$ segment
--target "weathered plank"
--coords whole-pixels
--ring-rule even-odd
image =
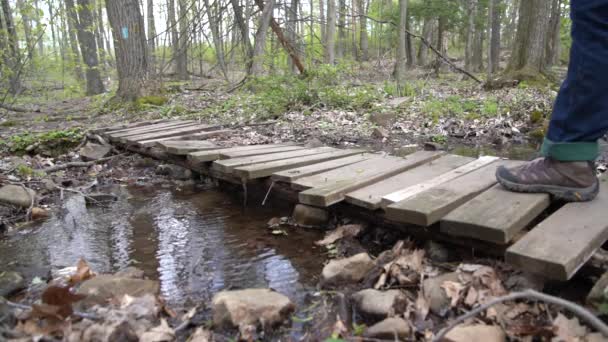
[[[511,192],[504,189],[501,185],[497,184],[464,204],[448,214],[440,222],[441,232],[456,236],[463,236],[500,244],[508,244],[514,236],[528,225],[550,205],[550,196],[546,194],[532,194]]]
[[[258,150],[241,150],[221,152],[220,156],[222,160],[223,159],[228,159],[245,157],[257,155],[272,154],[276,153],[293,151],[306,149],[305,147],[294,145],[287,145],[285,146],[280,146],[269,148],[262,149]]]
[[[304,178],[295,182],[302,184],[307,184],[310,178],[317,178],[322,180],[313,185],[313,188],[304,191],[299,194],[299,200],[301,203],[324,207],[343,201],[345,194],[377,182],[437,158],[441,152],[420,151],[407,156],[407,158],[385,157],[374,158],[342,168],[331,171],[329,173],[341,173],[341,176],[323,181],[324,174],[329,174],[326,173]]]
[[[117,139],[122,143],[131,143],[145,141],[153,139],[167,138],[172,137],[196,133],[214,128],[216,126],[201,124],[199,125],[183,128],[170,129],[160,132],[156,132],[126,137]]]
[[[454,155],[447,155],[435,160],[381,181],[346,194],[345,201],[372,210],[380,208],[381,206],[382,197],[395,191],[395,189],[406,188],[429,180],[459,167],[474,160],[473,158]]]
[[[129,123],[117,124],[112,126],[99,128],[92,131],[94,133],[105,133],[114,132],[120,130],[128,129],[156,124],[171,121],[168,119],[158,119],[156,120],[142,121]]]
[[[387,195],[382,198],[382,206],[385,207],[393,203],[399,202],[415,195],[425,190],[446,182],[459,177],[498,160],[498,157],[488,156],[483,156],[458,168],[422,183],[399,190]]]
[[[272,181],[283,182],[292,182],[301,178],[314,175],[346,166],[372,158],[376,155],[368,153],[364,153],[348,157],[328,161],[282,171],[274,173],[271,177]]]
[[[188,158],[191,162],[196,163],[208,162],[226,158],[222,157],[222,153],[223,154],[235,151],[251,151],[253,156],[259,151],[264,149],[277,147],[280,146],[284,146],[281,144],[267,144],[265,145],[254,145],[240,146],[221,149],[217,150],[207,151],[193,152],[188,154]]]
[[[311,155],[334,151],[338,150],[330,147],[319,147],[321,148],[302,149],[286,152],[252,156],[248,157],[234,158],[216,161],[212,164],[212,168],[217,171],[225,173],[231,173],[235,168],[253,164],[294,158]]]
[[[191,152],[209,150],[218,149],[222,148],[211,142],[206,141],[190,140],[168,140],[166,141],[157,142],[156,145],[170,154],[177,155],[186,155]]]
[[[578,270],[608,239],[608,176],[603,176],[600,180],[600,191],[596,199],[590,202],[576,203],[569,203],[565,205],[535,227],[506,251],[506,261],[526,271],[542,275],[548,278],[563,281],[569,280]]]
[[[346,150],[340,150],[323,153],[319,153],[307,156],[256,164],[240,167],[234,169],[234,174],[244,179],[257,179],[271,176],[274,172],[312,164],[345,157],[363,153],[365,150],[359,150],[350,149]]]
[[[151,140],[138,141],[133,144],[140,146],[149,147],[154,145],[159,142],[171,140],[204,140],[213,137],[230,134],[234,132],[233,130],[213,130],[216,126],[212,126],[207,129],[212,131],[206,131],[202,133],[184,133],[180,135],[171,135],[168,137],[149,139]]]
[[[424,226],[429,226],[437,222],[451,211],[468,201],[480,193],[486,190],[496,184],[495,172],[499,165],[506,165],[513,166],[516,162],[506,161],[497,161],[472,172],[462,176],[453,181],[447,182],[426,190],[403,201],[392,204],[385,208],[386,218],[392,221],[404,223],[409,223]]]
[[[109,133],[108,135],[112,141],[117,140],[120,138],[138,135],[156,132],[160,132],[166,130],[192,126],[200,124],[200,123],[193,121],[182,121],[178,122],[171,122],[163,123],[156,125],[140,127],[123,131]]]

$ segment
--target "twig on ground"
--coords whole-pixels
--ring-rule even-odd
[[[88,313],[76,311],[75,312],[74,310],[73,315],[83,318],[93,320],[100,320],[101,318],[95,315]],[[10,301],[6,301],[6,304],[10,307],[19,309],[24,310],[33,310],[32,306],[12,302]]]
[[[453,321],[445,328],[441,330],[433,340],[433,342],[438,342],[442,341],[446,334],[459,324],[485,310],[497,304],[507,301],[522,299],[531,299],[545,302],[563,307],[569,310],[581,318],[606,337],[608,337],[608,326],[590,312],[581,306],[572,302],[529,289],[521,292],[515,292],[505,296],[497,298],[486,303],[459,317]]]
[[[55,172],[69,168],[80,167],[87,167],[103,162],[110,160],[116,157],[124,155],[125,154],[119,154],[112,156],[98,159],[93,161],[85,162],[70,162],[63,164],[50,167],[43,169],[42,172],[47,173]]]

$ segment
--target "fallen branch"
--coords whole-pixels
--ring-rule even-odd
[[[63,164],[50,167],[43,169],[42,172],[47,173],[55,172],[58,171],[70,168],[81,167],[87,167],[103,162],[110,160],[118,156],[121,156],[125,154],[120,154],[118,155],[111,156],[109,157],[101,158],[97,160],[86,162],[70,162]]]
[[[505,296],[497,298],[486,303],[459,317],[453,321],[445,328],[441,330],[433,340],[433,342],[439,342],[443,340],[447,333],[459,324],[485,310],[497,304],[507,301],[522,299],[532,299],[545,302],[563,307],[569,310],[581,318],[606,337],[608,337],[608,326],[586,309],[579,305],[563,299],[545,294],[530,289],[520,292],[515,292]]]
[[[40,110],[38,109],[34,110],[30,110],[23,108],[10,106],[5,104],[0,103],[0,108],[5,109],[9,111],[22,113],[33,112],[40,112]]]

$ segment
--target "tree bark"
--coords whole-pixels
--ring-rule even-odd
[[[394,73],[395,80],[400,84],[404,84],[406,77],[407,62],[406,51],[406,30],[407,12],[408,0],[399,0],[399,20],[397,28],[398,30],[398,41],[396,53],[396,59]]]
[[[335,44],[336,22],[336,5],[335,0],[327,0],[327,19],[325,53],[325,64],[335,65]]]
[[[298,18],[297,17],[298,4],[298,0],[290,0],[290,3],[286,10],[287,10],[287,25],[286,29],[287,33],[287,37],[292,44],[296,45],[297,34],[296,31],[296,26]],[[297,72],[297,69],[291,58],[288,58],[288,64],[289,68],[293,73]]]
[[[210,29],[212,34],[212,39],[215,50],[215,54],[217,59],[217,63],[225,78],[228,79],[228,75],[225,60],[225,56],[222,42],[220,34],[219,24],[217,19],[216,12],[212,8],[208,0],[204,0],[204,2],[208,18],[209,24]],[[218,6],[215,2],[213,7]]]
[[[546,41],[549,21],[549,17],[551,3],[546,0],[526,0],[520,2],[518,27],[517,28],[517,33],[512,54],[506,73],[518,80],[531,79],[537,78],[546,71],[545,59]]]
[[[148,67],[147,46],[144,32],[145,28],[137,0],[106,0],[106,5],[108,17],[113,34],[116,60],[119,82],[116,98],[120,100],[134,101],[145,94],[155,91],[150,88],[150,84],[146,84],[148,77]]]
[[[472,72],[479,72],[484,70],[484,65],[483,56],[484,52],[483,48],[483,44],[485,32],[485,22],[476,22],[475,31],[473,37],[473,45],[471,65],[470,67]],[[480,18],[484,17],[484,8],[478,3],[477,7],[476,5],[475,17]]]
[[[74,64],[74,71],[76,79],[80,82],[84,81],[85,79],[82,69],[81,61],[81,57],[78,45],[78,41],[76,37],[76,29],[78,18],[74,4],[74,0],[65,0],[65,9],[67,16],[67,22],[68,38],[71,51],[70,61]]]
[[[57,53],[57,37],[55,29],[55,24],[54,20],[55,16],[54,13],[53,4],[51,0],[46,0],[47,2],[49,13],[49,24],[51,31],[53,53],[56,57]]]
[[[549,27],[547,33],[546,55],[545,62],[547,67],[551,67],[558,63],[559,59],[560,51],[561,39],[560,35],[561,17],[561,0],[552,0],[552,6],[551,15],[549,23]]]
[[[415,55],[413,50],[412,41],[412,37],[408,34],[406,34],[406,53],[407,65],[408,67],[412,67],[415,63]],[[411,18],[409,14],[407,15],[406,24],[406,30],[410,32],[411,32]]]
[[[324,48],[326,45],[326,40],[327,24],[325,14],[325,5],[324,0],[319,0],[319,18],[320,26],[321,40],[321,44]],[[310,0],[313,1],[315,0]]]
[[[249,35],[249,28],[243,16],[243,11],[241,6],[238,0],[230,0],[235,16],[235,20],[241,34],[241,39],[244,45],[246,53],[247,63],[247,70],[250,70],[253,57],[253,47],[250,40]]]
[[[365,0],[354,0],[357,2],[359,14],[360,21],[359,32],[360,58],[361,61],[369,61],[369,47],[367,25],[367,14]]]
[[[428,50],[428,46],[421,41],[420,41],[418,50],[417,59],[417,64],[420,66],[425,66],[427,62]],[[433,20],[429,18],[425,18],[424,21],[422,31],[422,36],[428,41],[432,41],[433,25]]]
[[[34,6],[36,13],[34,17],[36,24],[37,28],[41,27],[40,13],[41,9],[40,9],[38,0],[34,0]],[[38,39],[37,45],[38,45],[39,54],[40,56],[44,55],[44,39]]]
[[[477,0],[467,0],[467,16],[468,14],[467,23],[466,38],[465,51],[465,70],[472,72],[473,58],[474,41],[475,31],[475,14],[476,12]]]
[[[506,39],[507,45],[512,49],[515,41],[515,37],[517,28],[519,4],[520,0],[510,0],[509,10],[509,14],[508,16],[509,20],[506,29]]]
[[[8,52],[6,54],[5,61],[8,67],[7,73],[9,74],[9,93],[16,96],[21,90],[21,85],[20,76],[18,71],[21,60],[18,43],[18,39],[16,29],[12,15],[12,11],[8,0],[1,0],[1,5],[4,18],[4,23],[7,36]]]
[[[336,59],[340,59],[344,58],[345,43],[346,37],[345,29],[346,1],[344,0],[338,0],[339,4],[338,21],[338,39],[336,49]]]
[[[19,10],[22,20],[23,28],[24,32],[28,58],[30,59],[34,56],[35,48],[34,43],[35,45],[34,38],[32,35],[32,30],[31,21],[28,8],[27,7],[23,0],[17,0],[16,4]]]
[[[267,33],[270,23],[272,17],[272,13],[274,6],[274,0],[269,0],[264,6],[260,20],[259,26],[255,36],[255,41],[252,65],[250,69],[249,74],[255,76],[260,76],[263,72],[263,60],[266,42]]]
[[[76,23],[77,35],[83,60],[86,67],[85,73],[86,79],[86,93],[88,96],[100,94],[105,91],[100,72],[97,51],[97,44],[93,33],[91,30],[94,26],[93,18],[91,14],[89,0],[78,0],[78,20]]]
[[[187,68],[187,59],[188,35],[188,26],[187,5],[185,0],[178,0],[178,10],[179,16],[178,23],[179,27],[178,46],[176,58],[176,70],[179,80],[188,80],[189,76]]]
[[[147,24],[148,28],[147,35],[147,42],[148,52],[150,71],[155,72],[155,64],[156,66],[154,54],[157,46],[156,41],[156,30],[154,18],[154,0],[147,0]]]
[[[500,58],[501,42],[501,0],[490,0],[489,20],[488,29],[491,30],[488,45],[488,69],[490,74],[496,73],[499,69]]]

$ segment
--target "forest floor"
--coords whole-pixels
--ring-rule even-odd
[[[36,234],[37,222],[24,222],[24,218],[43,219],[63,211],[66,193],[88,197],[93,190],[108,189],[115,185],[127,186],[187,188],[197,186],[190,182],[156,174],[159,163],[130,154],[121,154],[103,163],[46,174],[39,170],[63,163],[81,160],[77,152],[88,130],[117,123],[164,118],[189,118],[233,128],[236,134],[214,139],[225,145],[273,143],[289,141],[320,142],[333,146],[366,147],[402,156],[422,147],[444,149],[464,155],[492,154],[519,159],[528,159],[534,156],[543,136],[556,94],[555,86],[540,88],[525,85],[488,91],[456,74],[443,74],[438,79],[416,69],[408,86],[398,90],[374,76],[360,73],[343,77],[336,83],[331,74],[320,74],[315,80],[301,81],[280,77],[257,80],[229,93],[221,80],[195,79],[189,82],[166,82],[164,93],[127,108],[103,108],[109,96],[33,103],[31,98],[22,100],[18,105],[34,109],[28,113],[0,113],[0,136],[3,151],[0,166],[0,182],[29,186],[41,195],[42,201],[34,207],[23,209],[0,205],[3,222],[9,240],[21,234]],[[298,308],[287,327],[267,336],[245,324],[237,335],[248,340],[287,337],[294,340],[322,340],[333,337],[354,340],[369,333],[368,327],[379,321],[377,317],[368,318],[353,294],[364,289],[402,288],[404,297],[397,296],[387,310],[404,310],[408,331],[403,333],[410,340],[430,341],[445,324],[491,299],[528,288],[546,291],[581,303],[596,278],[584,276],[566,284],[550,284],[521,273],[494,259],[481,259],[432,242],[399,242],[397,236],[378,227],[364,227],[343,217],[333,219],[326,238],[317,240],[323,258],[350,257],[366,250],[377,257],[374,269],[369,271],[362,284],[342,284],[336,289],[307,291],[304,302],[311,308]],[[121,297],[102,307],[73,306],[79,311],[72,315],[72,304],[82,299],[61,292],[66,285],[75,286],[95,278],[93,266],[80,261],[78,266],[45,277],[41,287],[41,275],[33,273],[24,280],[27,290],[11,298],[21,303],[21,310],[0,301],[0,336],[22,337],[35,335],[68,336],[74,340],[93,341],[97,335],[109,339],[134,335],[160,341],[180,340],[205,341],[211,333],[217,341],[232,340],[237,332],[211,331],[211,303],[174,309],[153,297]],[[467,334],[484,337],[484,341],[502,341],[505,335],[514,340],[531,340],[533,336],[563,340],[598,341],[602,338],[557,306],[523,301],[506,303],[484,311],[479,318],[470,320],[472,330],[460,329],[457,341],[465,341]],[[275,217],[269,224],[272,231],[287,220]],[[49,306],[27,308],[41,298]],[[605,171],[604,151],[597,168]],[[441,274],[442,282],[424,282]],[[141,278],[138,270],[132,270],[128,277]],[[292,236],[296,227],[282,227]],[[353,318],[351,304],[358,308]],[[65,316],[75,317],[68,325]],[[381,334],[369,341],[382,340]],[[63,296],[71,299],[50,300]]]

